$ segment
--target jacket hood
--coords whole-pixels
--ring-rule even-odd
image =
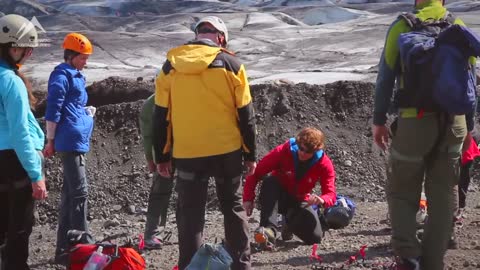
[[[295,168],[297,168],[299,163],[298,154],[299,149],[295,138],[290,138],[288,142],[289,142],[290,148],[291,153],[292,153],[295,164]],[[324,152],[323,150],[319,150],[314,153],[310,161],[309,168],[311,167],[323,157]]]
[[[200,40],[198,41],[194,41],[182,46],[173,49],[168,52],[167,57],[172,66],[176,71],[187,74],[197,74],[207,69],[209,65],[213,62],[216,57],[221,50],[222,49],[211,42]]]

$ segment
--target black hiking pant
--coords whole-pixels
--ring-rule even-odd
[[[29,237],[31,233],[34,222],[34,200],[32,196],[32,190],[31,183],[26,173],[13,150],[2,150],[0,153],[0,170],[2,173],[0,176],[0,236],[1,270],[30,270],[27,264],[27,260],[29,255]]]
[[[278,179],[273,176],[268,176],[263,179],[260,195],[261,214],[260,221],[260,226],[272,228],[278,236],[279,225],[278,224],[278,213],[283,214],[286,218],[286,224],[291,232],[301,239],[304,243],[308,245],[321,242],[323,234],[321,223],[317,211],[315,210],[304,202],[300,202],[293,196],[288,193],[280,184]]]
[[[179,250],[179,257],[178,268],[182,270],[186,268],[194,255],[203,243],[203,232],[205,221],[205,212],[208,194],[208,183],[211,176],[215,179],[217,195],[221,212],[224,214],[225,247],[233,259],[232,270],[251,270],[250,259],[250,247],[248,235],[249,231],[246,214],[242,202],[242,155],[240,150],[229,153],[215,156],[187,159],[175,159],[177,172],[176,190],[178,194],[177,202],[176,219],[178,228]]]
[[[458,186],[458,200],[459,204],[458,207],[461,208],[465,208],[466,206],[466,198],[471,179],[470,172],[471,174],[472,161],[469,162],[461,166],[460,171],[460,178]]]

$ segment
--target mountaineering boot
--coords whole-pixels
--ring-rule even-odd
[[[162,245],[161,241],[154,236],[148,239],[145,239],[145,246],[144,248],[148,250],[159,249],[161,249]]]
[[[459,247],[459,245],[457,239],[455,235],[454,236],[453,234],[449,240],[448,245],[448,249],[453,250],[458,249]]]
[[[394,268],[392,269],[399,270],[420,270],[420,263],[419,259],[413,258],[397,258],[396,264]]]
[[[292,239],[293,239],[293,233],[289,230],[288,225],[284,224],[282,227],[281,236],[283,241],[288,241]]]
[[[255,230],[254,237],[256,243],[262,245],[276,244],[275,243],[276,237],[275,232],[272,228],[264,227],[260,226]]]
[[[68,253],[63,253],[59,254],[56,254],[49,262],[49,263],[61,265],[66,266],[68,266],[69,260],[69,258]]]

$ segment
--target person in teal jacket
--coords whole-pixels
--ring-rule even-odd
[[[151,95],[144,103],[139,119],[141,133],[142,135],[144,151],[149,171],[154,174],[154,176],[150,191],[148,205],[147,218],[144,235],[146,249],[156,249],[161,248],[161,241],[154,235],[159,224],[164,230],[166,225],[169,202],[172,193],[173,185],[173,181],[172,177],[166,178],[161,176],[156,172],[156,168],[154,160],[152,138],[153,138],[152,121],[153,111],[155,103],[155,96]]]
[[[31,110],[35,103],[33,96],[31,86],[18,69],[32,54],[33,48],[38,46],[38,35],[32,23],[22,16],[11,14],[0,18],[0,172],[0,247],[2,270],[29,270],[27,262],[29,254],[29,237],[32,231],[34,220],[34,199],[45,199],[47,195],[44,176],[42,170],[42,159],[41,152],[44,142],[44,135]]]
[[[373,119],[373,135],[375,143],[385,151],[389,145],[389,159],[387,170],[387,185],[386,190],[392,229],[392,244],[394,252],[398,256],[397,269],[417,269],[440,270],[445,266],[443,260],[452,231],[453,205],[453,189],[459,178],[459,160],[464,140],[469,137],[467,130],[473,130],[473,115],[455,115],[441,131],[439,112],[418,110],[398,103],[398,118],[396,128],[387,129],[387,113],[392,106],[392,95],[395,82],[397,91],[402,91],[403,82],[397,42],[400,34],[411,31],[406,21],[400,17],[389,28],[380,62],[375,93],[375,103]],[[414,14],[422,21],[434,19],[438,20],[446,17],[447,11],[440,0],[416,0]],[[416,218],[423,182],[429,206],[428,217],[422,242],[420,243],[416,236]],[[463,24],[462,20],[456,18],[454,24]],[[390,145],[389,143],[390,131],[392,136]]]
[[[45,115],[47,134],[47,142],[44,151],[46,157],[50,157],[59,151],[62,162],[64,175],[59,214],[59,223],[57,233],[57,243],[55,257],[55,262],[59,264],[66,264],[68,244],[67,232],[73,229],[88,232],[87,216],[88,208],[88,183],[86,173],[86,160],[85,156],[88,151],[93,128],[95,108],[86,106],[88,99],[86,88],[86,79],[81,72],[93,50],[91,42],[83,35],[76,33],[66,34],[63,45],[65,62],[57,65],[49,77],[47,99]]]

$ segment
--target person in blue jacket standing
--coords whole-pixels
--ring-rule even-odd
[[[41,153],[44,143],[44,135],[31,110],[35,104],[30,83],[19,71],[19,67],[32,55],[33,48],[38,46],[38,36],[34,26],[30,21],[19,15],[11,14],[0,18],[0,172],[0,248],[1,262],[0,269],[5,270],[28,270],[29,240],[34,222],[34,199],[45,199],[47,195],[44,176],[42,170],[42,158]]]
[[[47,130],[47,143],[44,150],[45,157],[50,157],[59,152],[63,165],[64,178],[59,213],[59,223],[57,233],[57,241],[55,257],[55,263],[65,264],[67,257],[65,253],[68,247],[67,232],[73,229],[88,232],[87,215],[88,186],[86,174],[85,154],[89,151],[89,143],[93,128],[93,111],[86,107],[88,96],[86,90],[86,78],[81,72],[93,50],[91,42],[83,35],[76,33],[70,33],[65,37],[63,45],[65,62],[55,67],[49,79],[46,111],[45,115]]]

